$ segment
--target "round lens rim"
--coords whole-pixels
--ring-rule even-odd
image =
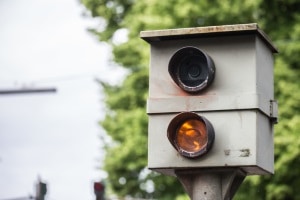
[[[169,62],[168,69],[170,75],[173,80],[180,88],[189,93],[197,93],[203,90],[209,86],[213,81],[215,76],[215,66],[213,61],[210,56],[198,48],[196,47],[191,46],[187,46],[180,49],[173,54]],[[205,79],[199,84],[195,86],[191,86],[186,84],[186,82],[181,80],[180,70],[182,62],[185,60],[190,57],[200,57],[204,59],[204,63],[200,63],[205,65],[204,66],[199,64],[201,67],[205,67],[207,69],[201,69],[201,71],[206,71],[207,73]]]
[[[214,128],[213,127],[209,120],[208,120],[203,116],[201,116],[194,112],[182,112],[173,118],[170,123],[167,130],[167,135],[168,139],[172,145],[179,153],[181,155],[187,158],[198,158],[206,154],[211,149],[214,142],[215,136]],[[201,148],[199,151],[193,152],[186,151],[179,147],[176,141],[176,136],[178,128],[186,121],[192,119],[198,120],[204,123],[206,129],[207,137],[208,138],[205,147]]]

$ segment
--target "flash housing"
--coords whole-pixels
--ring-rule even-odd
[[[213,127],[211,123],[204,117],[197,114],[193,112],[183,112],[174,117],[168,127],[167,132],[167,136],[170,142],[173,146],[182,156],[190,158],[196,158],[201,156],[207,153],[211,148],[214,141],[215,135]],[[185,124],[185,123],[189,123],[188,127],[182,128]],[[193,145],[195,150],[191,150],[193,147]],[[179,136],[180,133],[183,136]],[[183,142],[179,141],[183,139]],[[178,138],[181,137],[181,139]]]

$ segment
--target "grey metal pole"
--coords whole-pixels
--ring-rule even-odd
[[[221,169],[199,170],[201,169],[196,170],[190,169],[192,170],[182,170],[174,171],[177,177],[192,200],[231,200],[239,187],[242,183],[246,175],[241,169],[236,169]]]
[[[220,175],[216,174],[198,174],[194,176],[192,195],[191,199],[194,200],[222,200],[222,194],[221,179]]]

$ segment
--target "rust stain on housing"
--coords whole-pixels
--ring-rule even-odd
[[[237,150],[225,149],[224,152],[225,156],[240,157],[248,157],[252,154],[250,154],[250,149],[246,148],[244,149]]]
[[[173,29],[160,30],[140,31],[140,37],[149,43],[160,41],[167,40],[174,38],[180,39],[185,38],[183,39],[190,38],[199,37],[207,35],[224,35],[240,33],[253,33],[258,35],[266,44],[270,48],[273,53],[278,53],[278,51],[266,34],[259,28],[257,23],[251,23],[247,24],[227,25],[216,26],[200,27]]]
[[[225,155],[228,156],[230,155],[230,149],[225,149],[227,150],[224,150]]]
[[[198,34],[227,32],[240,31],[258,30],[258,25],[255,23],[251,23],[249,24],[227,25],[216,26],[200,27],[187,28],[177,29],[155,30],[157,31],[142,31],[140,34],[141,38],[145,39],[146,38],[153,37],[157,37],[182,35],[187,35]]]
[[[241,153],[239,157],[249,157],[250,155],[250,149],[241,149],[240,151]]]

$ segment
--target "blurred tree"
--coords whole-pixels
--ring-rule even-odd
[[[267,199],[271,200],[288,199],[300,199],[300,194],[297,190],[300,184],[300,142],[298,138],[300,130],[300,84],[299,80],[300,72],[300,0],[243,0],[225,0],[221,1],[209,0],[171,0],[167,1],[159,0],[81,0],[93,17],[99,17],[102,26],[90,28],[91,32],[98,36],[100,41],[108,42],[113,48],[114,61],[128,70],[128,74],[122,85],[110,85],[102,83],[106,96],[105,100],[107,109],[106,118],[100,123],[115,142],[108,146],[104,169],[109,173],[108,182],[114,193],[121,196],[130,195],[136,197],[167,199],[187,199],[183,191],[176,179],[152,173],[146,170],[147,160],[147,117],[145,109],[148,85],[148,73],[149,45],[139,38],[139,31],[146,30],[189,27],[257,22],[263,30],[269,34],[281,53],[276,56],[275,69],[275,95],[279,101],[280,121],[275,130],[275,176],[258,176],[248,177],[237,194],[236,199]],[[115,43],[114,38],[119,30],[128,30],[128,41],[123,43]]]

